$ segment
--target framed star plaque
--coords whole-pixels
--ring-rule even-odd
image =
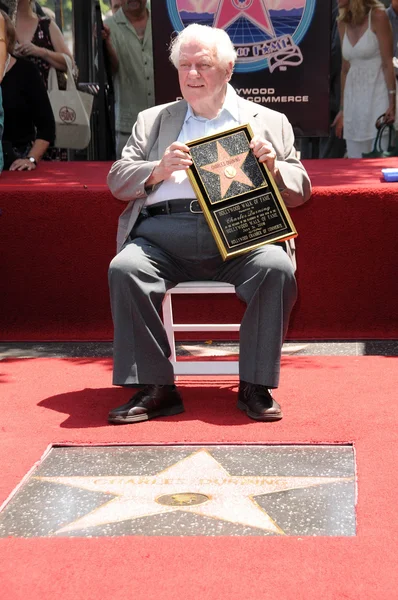
[[[267,166],[256,158],[249,145],[253,135],[250,125],[246,124],[223,132],[191,141],[187,143],[193,163],[188,170],[188,175],[208,224],[224,260],[247,252],[264,244],[283,241],[297,236],[297,232],[287,210],[277,186]]]

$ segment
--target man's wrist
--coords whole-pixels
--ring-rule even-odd
[[[145,189],[151,189],[151,191],[163,180],[161,174],[159,177],[159,164],[156,164],[146,182],[145,183]]]
[[[36,159],[32,156],[27,156],[26,158],[33,164],[37,167],[37,163],[38,164]]]
[[[284,187],[284,183],[279,169],[275,164],[274,168],[273,177],[276,184],[278,188],[280,187]]]
[[[279,168],[275,166],[274,180],[278,189],[279,193],[283,193],[287,188],[284,182],[281,174]]]

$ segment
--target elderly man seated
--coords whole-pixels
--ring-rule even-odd
[[[239,98],[229,83],[237,54],[227,33],[220,29],[193,24],[180,32],[170,46],[170,58],[177,69],[183,100],[151,108],[140,113],[120,160],[114,163],[108,176],[109,187],[115,197],[129,202],[120,219],[118,232],[119,252],[110,264],[109,279],[114,332],[114,385],[138,387],[129,402],[109,412],[109,423],[132,423],[157,417],[178,414],[184,410],[182,399],[175,384],[168,341],[159,313],[166,291],[180,282],[192,280],[211,280],[234,284],[238,296],[247,306],[240,328],[240,381],[237,406],[253,419],[272,422],[282,418],[281,408],[270,391],[278,386],[282,345],[296,296],[293,242],[263,245],[244,254],[223,261],[203,213],[189,212],[195,193],[186,174],[192,162],[186,142],[249,123],[254,133],[250,146],[258,160],[265,163],[273,176],[287,206],[298,206],[310,198],[311,187],[308,175],[296,155],[292,128],[285,115]]]

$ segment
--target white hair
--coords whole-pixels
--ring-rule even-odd
[[[178,69],[180,51],[182,46],[191,42],[200,42],[206,49],[213,50],[218,61],[222,67],[226,67],[230,64],[234,65],[236,60],[236,51],[229,36],[224,30],[204,25],[193,23],[182,30],[172,41],[169,48],[170,54],[170,59],[174,66]]]

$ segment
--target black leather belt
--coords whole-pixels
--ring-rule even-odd
[[[188,212],[195,214],[202,214],[202,211],[198,201],[197,200],[177,199],[175,200],[167,201],[152,205],[144,207],[144,209],[149,216],[166,215]]]

